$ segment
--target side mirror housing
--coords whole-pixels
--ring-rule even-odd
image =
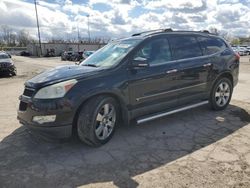
[[[146,58],[138,57],[134,59],[133,58],[132,65],[134,68],[144,68],[149,67],[149,64]]]

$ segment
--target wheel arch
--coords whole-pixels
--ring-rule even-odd
[[[212,88],[213,88],[217,81],[222,78],[228,78],[231,82],[233,87],[234,85],[234,81],[232,73],[230,71],[227,71],[220,73],[213,82],[211,89]]]
[[[128,124],[129,122],[129,114],[126,105],[125,101],[117,94],[113,92],[109,92],[105,91],[105,92],[96,93],[93,95],[87,97],[83,100],[82,100],[80,104],[77,108],[74,115],[72,127],[73,131],[73,133],[75,133],[77,126],[77,121],[79,114],[80,111],[83,105],[89,100],[95,97],[100,96],[107,96],[111,97],[115,99],[119,107],[120,107],[121,117],[122,122],[124,122],[124,124]]]

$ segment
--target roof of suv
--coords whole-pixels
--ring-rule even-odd
[[[215,34],[211,33],[210,32],[206,30],[196,31],[190,31],[180,30],[175,31],[170,28],[166,29],[163,29],[151,30],[139,33],[137,33],[133,34],[130,38],[129,36],[130,39],[134,38],[138,38],[140,39],[145,38],[151,36],[166,34],[174,34],[178,33],[183,34],[201,34],[211,36],[216,36]]]

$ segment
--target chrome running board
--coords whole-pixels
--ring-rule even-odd
[[[204,102],[200,102],[195,104],[190,105],[174,110],[170,111],[157,114],[147,117],[139,119],[135,122],[137,122],[137,124],[145,123],[145,122],[153,120],[159,118],[169,115],[179,112],[183,111],[197,107],[207,104],[208,104],[208,101],[202,101]]]

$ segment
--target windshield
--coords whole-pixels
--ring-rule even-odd
[[[115,41],[108,44],[96,52],[88,58],[81,63],[82,66],[104,67],[109,67],[114,65],[120,62],[120,60],[126,56],[130,50],[138,44],[141,40],[135,39],[132,40],[116,41]]]
[[[8,59],[10,57],[6,54],[0,54],[0,59]]]

